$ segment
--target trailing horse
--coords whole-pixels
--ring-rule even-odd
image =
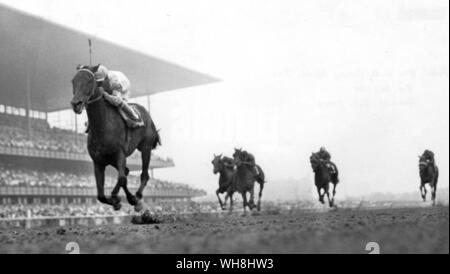
[[[429,184],[431,188],[433,206],[436,202],[436,197],[437,187],[439,175],[439,170],[435,163],[431,160],[424,154],[424,155],[419,156],[419,172],[421,180],[420,188],[420,192],[423,200],[425,203],[427,193],[426,184]]]
[[[315,174],[315,185],[316,185],[319,197],[319,201],[324,205],[324,196],[327,195],[329,206],[332,207],[334,206],[334,201],[336,193],[336,187],[339,181],[338,174],[338,170],[335,164],[331,162],[336,173],[331,174],[326,162],[321,159],[317,153],[312,153],[310,160],[311,165],[313,170]],[[333,183],[333,194],[332,199],[330,199],[329,188],[329,183]],[[324,191],[322,194],[322,190]]]
[[[233,191],[232,186],[234,176],[235,172],[235,167],[234,160],[230,158],[226,157],[222,157],[222,155],[217,155],[219,156],[214,155],[214,158],[212,162],[213,166],[213,173],[215,174],[220,173],[219,180],[219,187],[216,193],[222,210],[224,210],[228,199]],[[224,193],[226,194],[224,204],[219,195]],[[234,206],[232,198],[230,202],[230,207]]]
[[[120,210],[121,206],[121,200],[118,194],[122,187],[129,203],[134,206],[136,211],[141,211],[143,206],[141,200],[143,196],[143,192],[150,177],[148,171],[152,150],[161,144],[159,134],[148,112],[141,105],[135,104],[131,104],[139,113],[144,123],[143,127],[136,128],[132,129],[128,127],[116,108],[109,104],[104,97],[104,90],[97,87],[94,74],[98,68],[99,67],[85,67],[78,69],[72,81],[73,89],[73,98],[71,102],[73,110],[76,114],[81,114],[84,108],[86,108],[90,128],[88,136],[88,151],[93,162],[97,188],[97,198],[102,203],[112,205],[115,210]],[[134,196],[128,189],[127,184],[127,176],[129,171],[126,165],[126,160],[137,148],[141,153],[142,162],[141,185]],[[110,165],[117,169],[118,173],[118,181],[111,194],[111,197],[106,197],[104,191],[105,168]]]

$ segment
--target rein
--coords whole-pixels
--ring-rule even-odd
[[[94,83],[90,92],[90,93],[94,93],[97,88],[96,80],[95,78],[95,74],[91,71],[87,69],[79,69],[78,72],[83,71],[83,72],[87,72],[93,79]],[[103,98],[103,93],[99,93],[101,94],[96,98],[90,100],[85,104],[88,105],[92,104],[98,101]]]

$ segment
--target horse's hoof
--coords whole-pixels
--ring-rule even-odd
[[[120,210],[122,206],[120,202],[118,203],[113,205],[113,209],[116,211],[119,211]]]
[[[117,204],[121,203],[122,199],[118,196],[112,196],[111,199],[111,203],[113,204]]]
[[[136,205],[134,209],[135,209],[135,212],[140,212],[142,211],[144,207],[142,201],[140,200],[138,200]]]

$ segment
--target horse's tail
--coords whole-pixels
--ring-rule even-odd
[[[159,133],[160,131],[161,130],[156,130],[156,134],[154,142],[152,145],[153,149],[155,149],[158,145],[161,146],[162,146],[161,138]]]
[[[265,175],[262,169],[259,165],[256,165],[256,167],[258,171],[258,175],[256,177],[256,181],[260,184],[262,185],[266,183],[265,176]]]
[[[338,184],[340,180],[339,179],[339,171],[335,163],[334,163],[330,161],[330,162],[333,166],[335,171],[335,174],[333,174],[333,183],[337,184],[337,182]]]

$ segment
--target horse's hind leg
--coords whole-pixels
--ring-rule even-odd
[[[260,211],[261,211],[261,202],[262,194],[264,187],[264,183],[260,183],[260,188],[258,197],[258,201],[257,210]]]
[[[113,206],[115,210],[120,210],[121,206],[120,201],[115,200],[111,198],[107,198],[105,195],[104,191],[105,171],[106,166],[101,164],[95,163],[94,164],[94,171],[96,180],[97,194],[97,198],[99,202]]]
[[[141,150],[142,167],[142,171],[140,179],[141,179],[141,183],[139,188],[136,194],[137,197],[140,201],[143,197],[143,192],[150,178],[148,171],[151,157],[151,149],[150,147],[146,147]]]
[[[437,186],[435,185],[433,185],[431,190],[432,192],[432,200],[434,206],[436,203],[436,196]]]

